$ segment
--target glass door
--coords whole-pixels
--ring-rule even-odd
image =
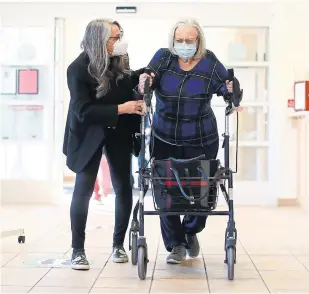
[[[272,197],[268,179],[268,151],[270,142],[268,137],[269,123],[268,76],[268,28],[222,27],[204,27],[207,48],[214,52],[221,62],[228,68],[234,68],[235,75],[239,80],[244,91],[242,106],[244,109],[239,115],[239,122],[238,127],[239,137],[238,160],[238,172],[235,176],[235,202],[239,204],[257,204],[271,204],[277,200]],[[212,102],[212,106],[217,118],[220,135],[224,133],[224,124],[225,120],[224,113],[225,105],[222,98],[214,96]],[[230,131],[231,135],[230,162],[232,168],[236,169],[236,142],[237,118],[235,113],[230,118]],[[223,162],[223,149],[221,148],[219,152],[219,157]]]
[[[59,18],[55,18],[54,34],[54,38],[55,42],[54,47],[54,74],[55,78],[54,87],[54,102],[55,100],[54,109],[54,152],[55,164],[54,168],[55,172],[55,178],[57,178],[57,182],[61,183],[63,189],[64,180],[64,176],[65,158],[62,152],[63,141],[64,135],[65,125],[67,114],[65,107],[65,89],[67,88],[66,81],[65,51],[65,19]]]
[[[0,73],[1,121],[0,136],[1,156],[4,160],[1,171],[1,181],[3,185],[5,202],[37,202],[41,203],[52,202],[59,196],[59,183],[57,179],[55,165],[55,155],[54,108],[55,104],[54,97],[54,21],[51,19],[40,25],[34,22],[13,24],[7,16],[7,20],[3,23],[0,32]]]

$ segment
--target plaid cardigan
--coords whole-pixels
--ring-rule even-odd
[[[225,81],[227,80],[227,71],[211,50],[207,50],[205,57],[200,60],[193,69],[189,71],[185,71],[180,68],[177,58],[166,49],[159,49],[155,54],[147,67],[156,75],[153,86],[156,99],[156,104],[155,113],[153,119],[153,131],[155,136],[161,140],[167,143],[180,146],[202,146],[211,144],[218,139],[218,132],[216,119],[211,107],[211,100],[214,93],[220,96],[225,95],[227,92]]]

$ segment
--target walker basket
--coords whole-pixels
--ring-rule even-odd
[[[151,167],[153,194],[155,207],[158,210],[178,211],[183,210],[213,210],[216,208],[218,196],[218,191],[217,187],[219,170],[219,160],[202,160],[198,158],[194,158],[186,160],[180,160],[172,158],[164,160],[153,160]]]

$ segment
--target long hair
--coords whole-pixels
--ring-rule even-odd
[[[106,95],[110,88],[110,79],[115,78],[117,84],[120,79],[123,79],[124,75],[130,73],[127,66],[127,56],[121,56],[109,57],[107,50],[107,43],[111,35],[111,26],[114,24],[118,26],[121,32],[123,32],[120,23],[106,19],[95,19],[87,25],[83,39],[81,43],[81,47],[88,56],[90,61],[88,67],[88,71],[91,76],[95,78],[98,84],[96,97],[99,99]]]
[[[170,52],[176,55],[177,55],[174,49],[174,41],[175,33],[177,29],[180,25],[183,25],[191,27],[195,27],[198,33],[197,46],[197,50],[195,54],[194,58],[197,59],[204,57],[206,53],[206,43],[205,38],[202,27],[200,25],[196,20],[192,19],[187,19],[189,20],[182,20],[177,22],[172,28],[170,32],[168,41],[169,47]]]

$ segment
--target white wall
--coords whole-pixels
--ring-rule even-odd
[[[128,19],[144,18],[145,19],[169,19],[194,17],[203,22],[207,21],[209,25],[219,26],[236,25],[254,25],[259,26],[268,22],[271,17],[271,7],[270,3],[259,3],[244,1],[234,4],[224,2],[218,3],[197,3],[193,1],[189,1],[189,3],[150,3],[146,0],[138,3],[130,2],[130,5],[137,5],[137,14],[122,16]],[[19,4],[13,3],[0,3],[0,12],[4,19],[9,18],[15,19],[22,22],[28,18],[35,18],[58,17],[82,19],[101,17],[107,17],[119,19],[122,15],[114,13],[117,3],[109,3],[106,1],[98,3],[85,1],[86,3],[32,3]]]
[[[271,114],[273,123],[272,134],[275,140],[272,146],[271,159],[277,171],[273,176],[272,186],[274,191],[280,199],[289,198],[298,198],[298,192],[299,181],[298,172],[298,165],[301,164],[297,159],[298,150],[297,141],[297,129],[293,128],[292,122],[287,119],[287,100],[293,97],[293,81],[298,80],[309,79],[309,40],[308,36],[309,26],[309,20],[307,14],[309,7],[308,1],[303,1],[300,6],[292,3],[282,3],[276,5],[273,23],[273,30],[271,36],[272,45],[271,50],[272,78],[270,82],[271,90],[271,96],[276,97],[272,101]],[[303,166],[304,170],[309,167]]]
[[[309,211],[309,111],[306,116],[296,117],[291,117],[291,123],[297,128],[298,134],[297,142],[298,148],[297,153],[293,156],[298,163],[298,170],[297,175],[299,183],[298,188],[299,204],[304,208]]]
[[[297,146],[296,141],[297,133],[287,115],[286,107],[288,99],[292,97],[293,81],[297,79],[303,79],[308,78],[309,58],[309,40],[308,36],[309,26],[309,19],[307,15],[309,8],[309,1],[295,1],[291,2],[285,1],[263,1],[236,3],[202,3],[171,3],[167,4],[159,3],[148,3],[135,1],[139,12],[135,15],[128,15],[124,16],[115,14],[115,3],[62,3],[28,4],[0,3],[0,12],[3,23],[13,22],[23,24],[34,18],[39,19],[58,17],[66,17],[66,34],[70,34],[71,43],[66,43],[65,50],[69,60],[78,50],[81,26],[81,18],[87,22],[90,18],[101,17],[110,17],[120,20],[130,38],[141,45],[139,53],[130,54],[133,63],[139,64],[138,56],[150,56],[154,53],[144,47],[155,42],[164,43],[164,35],[167,30],[166,25],[172,20],[184,17],[195,17],[203,24],[210,26],[270,26],[270,64],[271,68],[270,89],[270,115],[271,127],[270,134],[271,138],[270,157],[271,164],[270,169],[270,178],[272,191],[277,199],[282,198],[296,199],[298,195],[298,181],[297,177],[298,165],[296,158],[291,155],[297,153]],[[156,39],[149,36],[148,26],[158,27]],[[136,18],[144,19],[142,25],[136,22]],[[154,45],[155,49],[159,47],[159,43]],[[151,22],[155,17],[156,23]]]

